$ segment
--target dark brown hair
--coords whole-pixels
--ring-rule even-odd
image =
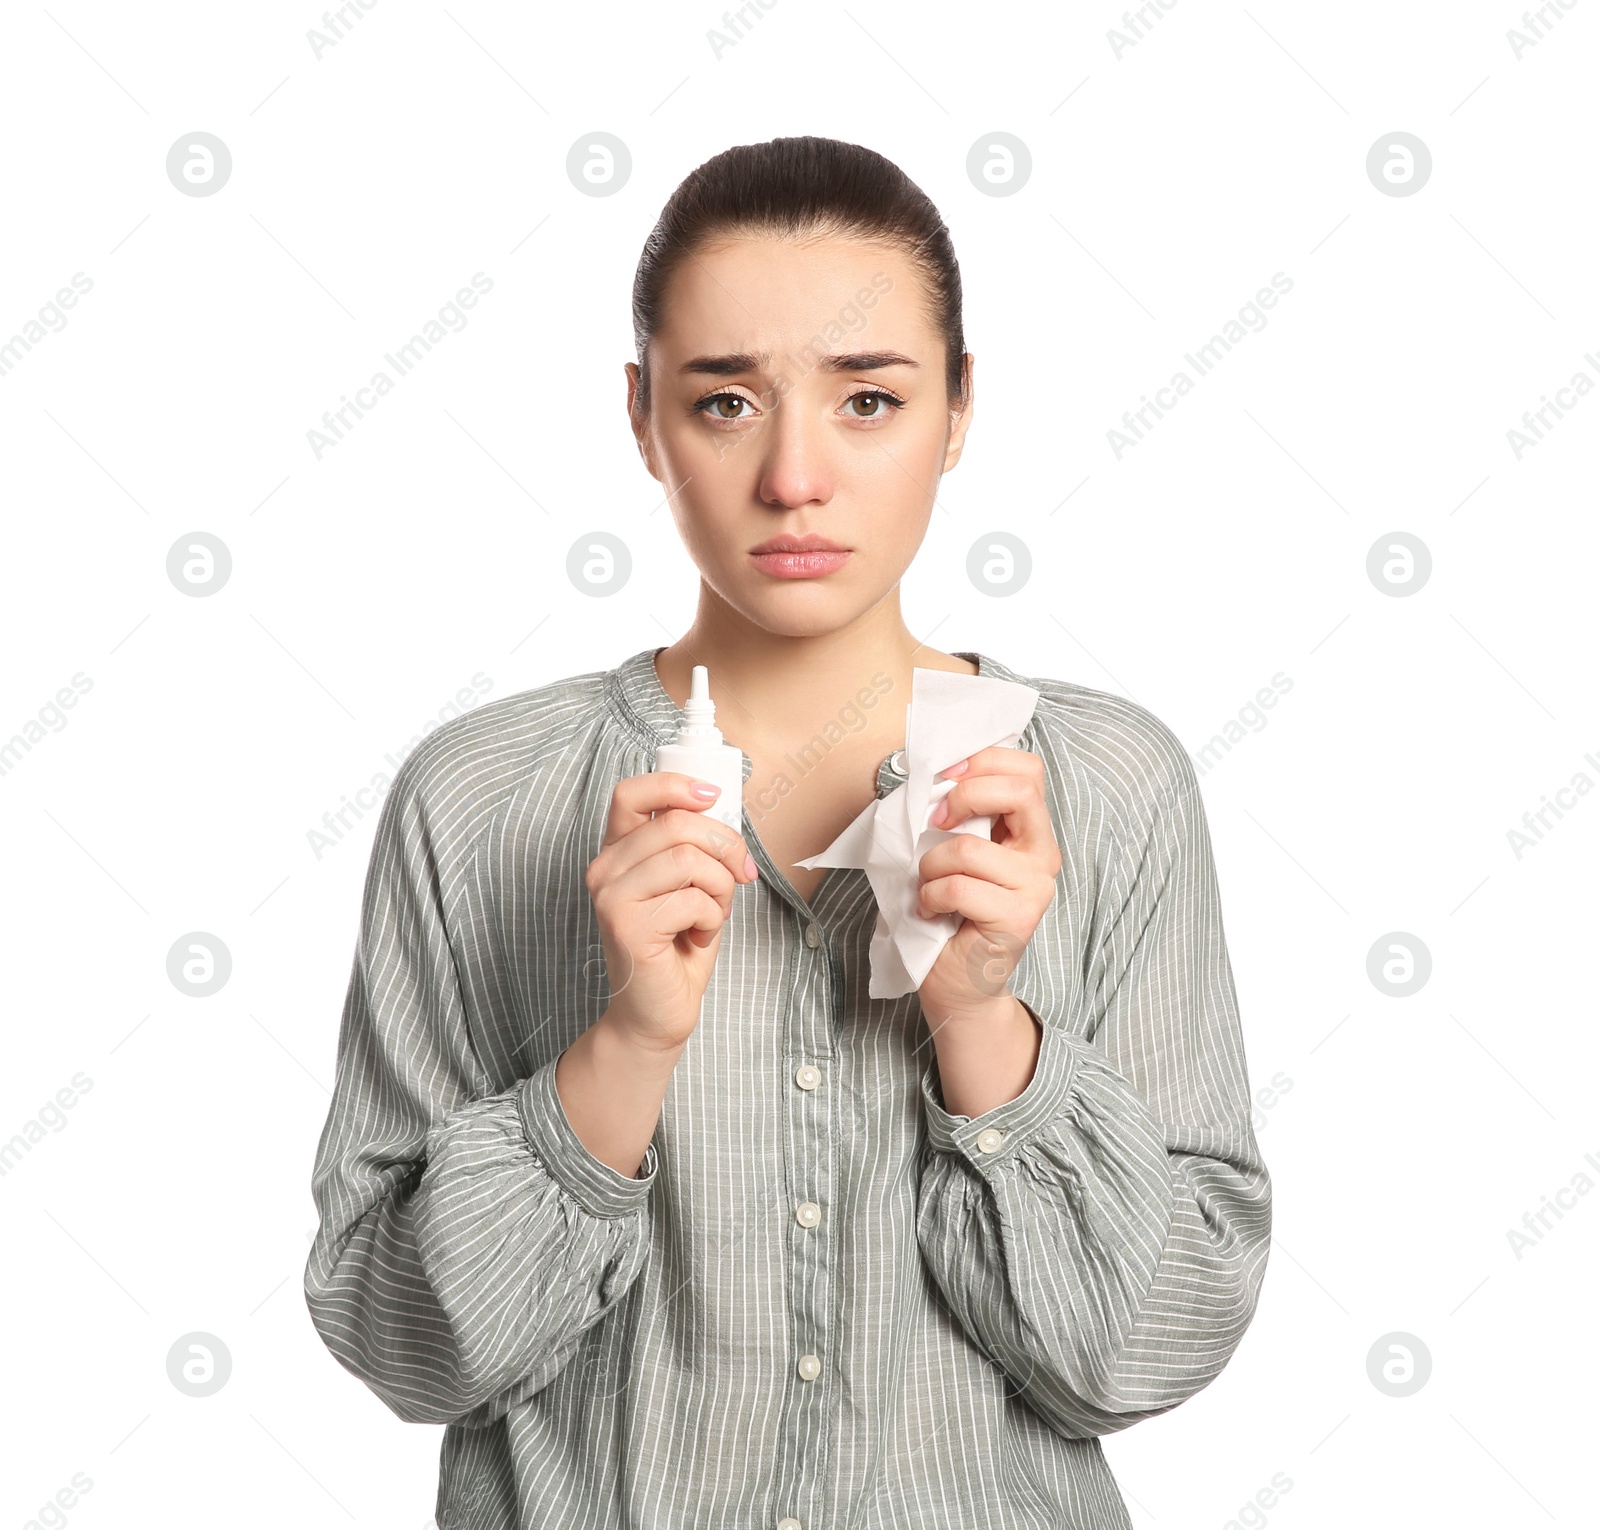
[[[801,239],[822,236],[858,237],[903,248],[924,278],[930,314],[946,345],[946,392],[953,408],[963,402],[965,383],[960,274],[949,232],[935,205],[894,162],[863,146],[828,138],[801,135],[728,148],[697,167],[676,187],[645,243],[633,283],[632,314],[640,381],[635,398],[636,413],[649,411],[648,343],[661,327],[665,289],[676,268],[707,245],[727,237],[752,234]]]

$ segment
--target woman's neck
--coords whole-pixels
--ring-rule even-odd
[[[834,725],[892,749],[904,744],[905,709],[911,698],[912,671],[918,667],[974,674],[976,665],[917,640],[901,619],[897,590],[847,627],[816,635],[790,636],[760,628],[718,602],[704,600],[693,626],[678,640],[656,654],[656,670],[664,688],[680,707],[688,697],[692,666],[706,664],[719,727],[725,738],[745,748],[782,747]]]

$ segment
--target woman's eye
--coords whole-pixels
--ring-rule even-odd
[[[693,405],[693,412],[699,412],[716,421],[732,423],[753,419],[758,411],[752,401],[744,395],[728,392],[707,395]],[[904,401],[887,391],[874,389],[852,394],[842,407],[849,417],[864,422],[876,422],[885,419],[892,412],[904,407]]]
[[[851,395],[845,406],[851,417],[863,420],[880,420],[886,418],[889,413],[902,407],[904,402],[893,395],[881,390],[870,390]],[[880,404],[885,407],[866,409],[858,407],[863,404],[872,405]]]
[[[730,393],[719,393],[705,397],[694,405],[695,412],[704,412],[713,419],[731,421],[737,421],[751,417],[738,412],[739,406],[750,405],[751,401],[746,396]]]

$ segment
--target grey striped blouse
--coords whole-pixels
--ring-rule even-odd
[[[829,869],[808,908],[745,822],[761,880],[737,889],[698,1027],[679,1058],[640,1177],[629,1179],[590,1154],[567,1121],[552,1079],[557,1056],[606,1009],[607,977],[584,871],[598,851],[614,783],[645,770],[683,721],[645,649],[622,663],[488,703],[432,733],[403,763],[380,812],[338,1042],[336,1091],[316,1153],[313,1186],[320,1222],[303,1281],[312,1320],[333,1355],[404,1420],[445,1424],[436,1512],[441,1530],[769,1527],[773,1530],[1130,1526],[1098,1438],[1179,1405],[1220,1374],[1252,1317],[1269,1250],[1270,1184],[1251,1125],[1247,1073],[1207,826],[1190,758],[1165,724],[1133,702],[1066,682],[1026,678],[975,652],[980,671],[1042,691],[1019,747],[1041,755],[1063,863],[1056,894],[1013,976],[1012,990],[1043,1024],[1036,1071],[1020,1096],[975,1118],[947,1113],[919,1000],[867,997],[874,900],[863,870]],[[878,770],[880,797],[903,780],[894,754]]]

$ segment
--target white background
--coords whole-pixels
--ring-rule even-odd
[[[1210,6],[1179,0],[1118,56],[1122,7],[773,4],[718,54],[714,3],[429,7],[381,0],[317,59],[313,6],[65,4],[6,13],[0,346],[83,271],[93,290],[0,368],[5,570],[0,741],[23,736],[0,775],[9,1003],[0,1138],[24,1137],[0,1179],[7,1365],[0,1526],[28,1526],[62,1488],[77,1499],[45,1525],[429,1525],[441,1429],[402,1423],[323,1349],[299,1290],[314,1217],[309,1190],[376,811],[318,855],[309,836],[485,677],[490,700],[672,641],[692,614],[696,578],[623,416],[632,270],[659,208],[683,174],[727,145],[804,132],[862,141],[898,162],[944,211],[963,267],[976,420],[903,591],[908,625],[939,648],[986,651],[1018,670],[1133,696],[1170,724],[1198,760],[1255,1089],[1288,1078],[1256,1123],[1275,1189],[1274,1244],[1257,1319],[1221,1378],[1180,1408],[1105,1441],[1138,1527],[1592,1525],[1596,1268],[1600,1172],[1593,984],[1598,794],[1557,791],[1600,776],[1594,645],[1596,396],[1585,394],[1520,458],[1507,433],[1580,370],[1600,381],[1594,179],[1600,0],[1579,0],[1517,57],[1515,3]],[[306,434],[480,270],[494,287],[448,338],[319,461]],[[1293,290],[1120,460],[1106,434],[1281,271]],[[626,542],[635,572],[620,595],[595,600],[567,578],[568,548],[597,530]],[[566,176],[568,148],[598,130],[629,145],[633,173],[613,196],[582,196]],[[165,173],[170,146],[200,130],[229,146],[232,177],[214,196],[182,196]],[[1026,543],[1034,573],[1020,593],[994,599],[966,577],[968,549],[995,531]],[[1383,195],[1366,174],[1368,149],[1398,130],[1429,146],[1433,174],[1415,195]],[[968,150],[998,131],[1029,146],[1032,175],[1012,196],[985,196],[966,175]],[[198,1399],[167,1380],[168,1350],[195,1331],[226,1344],[229,1383]],[[199,531],[227,545],[232,577],[204,599],[168,579],[168,550]],[[193,931],[226,945],[232,977],[207,999],[168,979],[168,950]],[[1369,952],[1398,931],[1432,956],[1428,982],[1402,999],[1368,977]],[[1368,1377],[1373,1345],[1398,1332],[1432,1357],[1427,1384],[1396,1398]],[[1368,551],[1400,532],[1427,546],[1432,576],[1408,595],[1369,579]],[[1569,1205],[1518,1258],[1507,1233],[1562,1192]],[[1551,799],[1569,804],[1519,855],[1507,834]],[[1277,674],[1292,682],[1270,711],[1246,711]],[[1235,746],[1201,753],[1244,710]]]

